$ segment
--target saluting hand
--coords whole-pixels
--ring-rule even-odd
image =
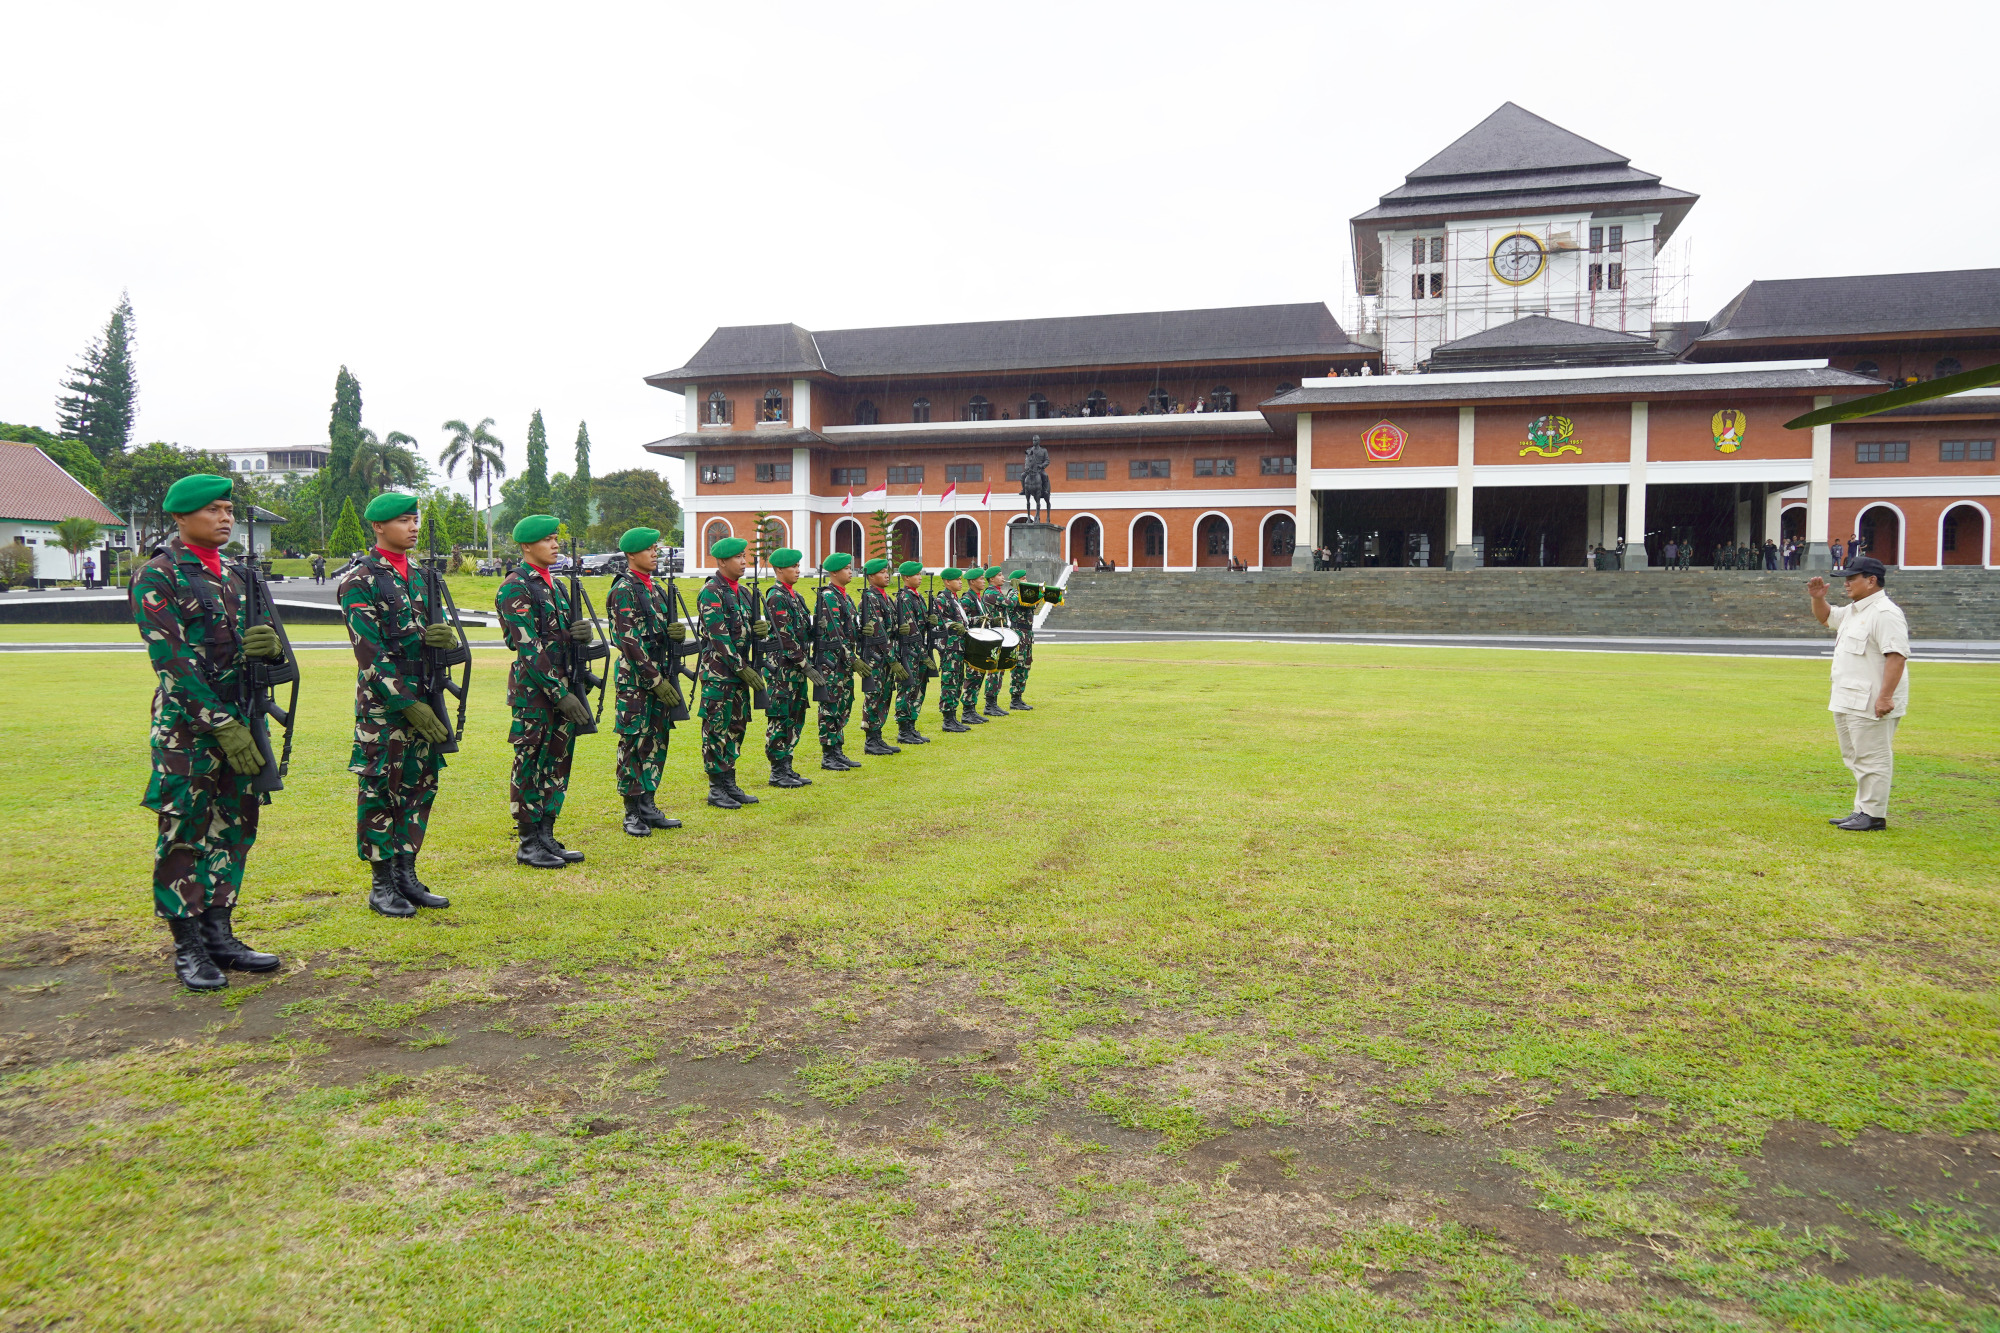
[[[1808,580],[1807,588],[1809,595],[1817,599],[1824,599],[1829,585],[1824,578],[1817,575]]]
[[[281,641],[274,627],[267,625],[255,625],[246,629],[243,634],[242,651],[245,656],[263,659],[278,658],[282,653]]]

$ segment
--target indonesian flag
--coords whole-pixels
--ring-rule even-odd
[[[863,493],[864,500],[873,497],[887,498],[888,484],[886,480],[879,485]]]
[[[854,495],[851,483],[846,496],[842,502],[842,507],[850,507],[855,496]]]
[[[940,503],[952,498],[955,494],[957,486],[957,482],[953,481],[948,483],[946,487],[940,496]]]
[[[984,506],[990,504],[991,492],[991,483],[987,483],[985,492],[980,502]]]

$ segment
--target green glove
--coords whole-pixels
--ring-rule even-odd
[[[255,625],[244,630],[242,649],[244,656],[265,659],[278,658],[282,652],[282,645],[275,628],[268,625]]]
[[[680,708],[683,704],[683,697],[671,677],[662,675],[651,688],[651,693],[669,708]]]
[[[898,684],[907,684],[911,679],[909,671],[900,661],[892,661],[891,666],[891,676]]]
[[[954,621],[950,623],[950,633],[955,637],[963,638],[967,632],[968,626],[962,622]]]
[[[747,665],[738,669],[738,677],[747,686],[753,690],[760,691],[767,689],[766,682],[760,673]]]
[[[457,632],[451,625],[443,623],[426,625],[422,632],[422,640],[425,647],[440,650],[455,648],[458,644]]]
[[[593,636],[591,623],[587,620],[573,623],[568,630],[568,636],[572,641],[580,644],[590,642]]]
[[[829,687],[826,677],[810,664],[802,665],[802,671],[815,687],[824,690]]]
[[[426,702],[418,701],[408,705],[400,715],[400,720],[405,727],[412,728],[427,741],[435,745],[444,743],[450,738],[447,729],[430,706]]]
[[[898,626],[897,633],[901,636],[907,637],[914,634],[917,628],[914,622],[909,621],[905,621]]]
[[[759,618],[751,625],[751,634],[755,637],[761,638],[766,637],[770,634],[771,626],[768,620]]]
[[[677,620],[669,624],[665,632],[667,638],[672,642],[678,644],[682,643],[688,638],[688,632],[685,625]]]
[[[866,668],[858,655],[850,650],[847,656],[849,674],[864,672]]]
[[[564,719],[573,726],[580,727],[591,721],[592,716],[588,705],[574,694],[565,693],[558,700],[558,710]]]
[[[211,734],[216,741],[231,769],[237,774],[247,776],[259,773],[262,768],[262,759],[253,736],[247,726],[241,722],[230,721],[216,728]]]

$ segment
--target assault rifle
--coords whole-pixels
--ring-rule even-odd
[[[469,643],[444,576],[445,561],[436,528],[426,522],[426,554],[422,562],[425,578],[424,624],[449,623],[457,634],[458,646],[445,649],[422,648],[420,654],[420,688],[425,700],[449,734],[439,751],[448,754],[458,752],[458,737],[463,733],[469,688],[471,661]],[[457,699],[456,724],[449,717],[446,695]],[[464,666],[464,676],[454,683],[451,667]]]
[[[581,585],[578,573],[581,557],[572,538],[568,576],[570,614],[591,624],[595,632],[590,642],[579,645],[568,636],[569,624],[563,626],[559,642],[563,645],[562,654],[566,660],[566,679],[570,687],[588,707],[591,689],[597,689],[598,697],[594,717],[575,729],[578,734],[594,734],[602,714],[609,670],[603,677],[593,673],[589,664],[608,659],[610,652],[596,613]]]
[[[300,675],[297,660],[255,552],[255,507],[250,505],[245,547],[247,556],[239,564],[247,585],[246,628],[262,625],[276,629],[281,645],[281,655],[278,659],[245,658],[238,703],[243,710],[263,764],[253,784],[254,790],[266,794],[282,790],[293,745],[293,721],[297,705]],[[276,719],[284,730],[282,752],[274,757],[269,730],[269,719]],[[281,709],[276,702],[277,686],[290,684],[288,702]]]
[[[683,705],[670,713],[671,720],[678,722],[690,720],[691,709],[699,706],[700,672],[683,666],[683,659],[690,656],[698,658],[702,649],[699,620],[690,616],[678,585],[678,576],[683,572],[684,562],[678,553],[670,553],[664,562],[664,572],[668,586],[669,613],[674,623],[693,624],[688,638],[680,645],[668,640],[667,672],[673,677],[686,682],[681,688]]]
[[[748,611],[748,644],[745,662],[761,676],[764,656],[760,638],[754,631],[754,623],[765,618],[759,580],[759,571],[763,554],[764,536],[760,529],[757,542],[752,548],[751,590]],[[751,707],[768,711],[769,704],[768,689],[753,691]]]

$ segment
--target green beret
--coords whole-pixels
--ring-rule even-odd
[[[923,567],[921,562],[917,560],[908,560],[901,563],[898,567],[898,573],[906,577],[923,573]]]
[[[998,577],[1001,573],[1001,569],[998,565],[986,568],[983,576],[989,579]]]
[[[1012,579],[1025,579],[1027,572],[1023,569],[1017,569],[1009,572],[1008,577]]]
[[[635,527],[622,534],[618,542],[618,549],[628,555],[635,554],[650,549],[659,543],[661,536],[660,530],[644,527]]]
[[[717,541],[710,549],[710,556],[718,560],[727,559],[742,555],[746,551],[748,543],[744,538],[730,537]]]
[[[960,579],[964,577],[964,572],[955,567],[947,567],[940,571],[940,578],[947,581],[956,580]]]
[[[393,492],[384,492],[369,502],[364,510],[364,518],[370,522],[386,522],[414,511],[419,507],[419,499],[410,495]]]
[[[233,480],[226,476],[207,474],[196,474],[180,478],[169,487],[162,503],[163,511],[170,514],[182,514],[195,512],[215,501],[229,496],[233,489]]]
[[[889,563],[886,559],[877,557],[869,560],[863,567],[863,573],[867,576],[872,576],[888,569]]]
[[[824,573],[832,573],[845,568],[852,563],[853,557],[848,553],[837,553],[826,558],[821,567]]]
[[[559,519],[549,515],[531,515],[523,518],[512,528],[511,539],[514,543],[524,545],[542,540],[556,533],[560,526]]]
[[[770,554],[769,563],[774,570],[795,567],[803,561],[803,553],[797,549],[789,548],[782,548]]]

